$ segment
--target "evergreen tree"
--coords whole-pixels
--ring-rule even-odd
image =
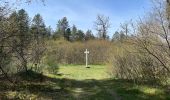
[[[50,38],[52,34],[52,30],[51,26],[48,26],[46,29],[48,38]]]
[[[85,35],[83,31],[82,30],[78,30],[77,34],[76,32],[75,40],[80,41],[86,40],[85,39]]]
[[[66,30],[65,37],[67,40],[68,41],[70,41],[71,31],[71,29],[69,28]]]
[[[70,36],[71,40],[73,40],[74,41],[76,37],[77,29],[77,28],[74,24],[72,27],[71,34],[71,38]]]
[[[42,16],[40,14],[36,14],[33,19],[32,22],[31,29],[33,33],[36,37],[41,37],[41,38],[48,37],[48,35],[45,24],[44,23]],[[37,35],[38,36],[36,36],[36,35]]]
[[[14,40],[13,46],[16,48],[14,48],[16,53],[15,53],[17,57],[21,63],[21,66],[24,67],[25,71],[27,71],[28,57],[29,53],[28,50],[31,40],[31,36],[29,32],[29,17],[25,10],[23,9],[22,9],[18,11],[16,21],[15,21],[17,25],[18,32],[15,34],[17,34],[17,38],[18,39]]]
[[[48,36],[48,35],[43,19],[40,14],[36,14],[33,19],[32,22],[31,28],[31,32],[33,35],[33,39],[34,39],[32,43],[33,48],[32,53],[32,60],[35,64],[36,71],[38,71],[39,66],[37,65],[39,65],[43,54],[45,50],[45,38],[49,37]]]
[[[66,17],[65,17],[63,18],[62,19],[58,21],[57,28],[57,30],[55,34],[60,35],[58,36],[62,36],[66,39],[68,38],[64,36],[66,36],[65,33],[66,35],[66,31],[69,27],[69,24]]]
[[[77,33],[77,27],[74,25],[73,25],[71,33],[73,36]]]
[[[91,30],[87,30],[86,34],[85,35],[85,40],[88,40],[95,39],[95,37],[92,32]]]
[[[118,31],[116,31],[113,36],[112,39],[112,41],[119,41],[120,39],[120,35]]]
[[[127,36],[125,35],[123,31],[120,31],[120,39],[121,43],[124,39],[126,39]]]

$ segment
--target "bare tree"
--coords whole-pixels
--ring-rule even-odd
[[[150,55],[159,62],[162,67],[169,73],[170,71],[170,61],[169,63],[170,55],[170,40],[169,35],[170,37],[169,28],[169,22],[166,15],[166,8],[163,1],[157,0],[156,0],[154,8],[153,7],[153,12],[149,13],[149,16],[146,17],[145,20],[140,20],[138,24],[138,38],[137,36],[138,45],[139,45],[141,49],[143,49]]]
[[[167,6],[166,1],[158,0],[153,0],[153,10],[147,14],[144,18],[139,19],[139,20],[135,26],[133,23],[132,27],[136,29],[132,30],[132,31],[136,33],[134,38],[131,40],[134,45],[133,46],[129,45],[124,49],[125,51],[122,57],[120,56],[116,56],[115,59],[116,59],[114,64],[116,63],[118,75],[121,78],[131,79],[136,80],[136,79],[140,81],[142,80],[146,80],[151,82],[155,84],[157,84],[153,82],[158,82],[159,84],[162,82],[166,82],[169,77],[170,69],[170,41],[169,20],[167,16]],[[129,48],[127,47],[130,47],[134,50],[128,49]],[[125,29],[126,31],[126,26]]]
[[[130,32],[133,27],[132,20],[128,21],[123,23],[121,23],[120,27],[123,32],[125,33],[127,39],[128,35],[129,33],[130,35]]]
[[[109,29],[111,24],[110,23],[109,17],[107,17],[103,15],[98,15],[97,18],[98,19],[94,22],[94,26],[99,35],[100,38],[105,39],[107,38],[108,29]]]

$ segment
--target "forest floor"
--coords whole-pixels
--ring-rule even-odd
[[[130,82],[126,80],[121,80],[110,78],[106,70],[107,69],[105,65],[91,65],[90,68],[85,68],[85,66],[81,65],[60,65],[58,69],[55,70],[57,70],[57,74],[56,75],[52,74],[48,74],[44,75],[36,73],[32,71],[29,71],[29,75],[32,77],[24,76],[24,73],[19,73],[24,77],[23,80],[20,84],[13,85],[2,79],[0,79],[0,100],[20,100],[18,99],[25,100],[170,100],[170,92],[167,87],[161,86],[157,87],[153,87],[148,85],[136,85],[132,82]]]

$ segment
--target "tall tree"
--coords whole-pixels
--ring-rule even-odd
[[[127,39],[128,35],[128,34],[130,30],[129,29],[129,23],[127,22],[124,23],[120,25],[122,31],[126,36]]]
[[[77,32],[77,27],[74,25],[73,24],[71,34],[74,36]]]
[[[71,29],[69,28],[67,28],[65,35],[66,40],[69,41],[70,41],[71,31]]]
[[[77,27],[74,25],[73,24],[71,31],[71,38],[70,38],[73,42],[75,40],[78,28],[77,30]]]
[[[61,35],[62,36],[66,39],[68,39],[64,36],[66,36],[65,33],[66,35],[66,31],[69,27],[69,23],[67,19],[67,17],[63,17],[62,19],[58,21],[57,28],[57,34]]]
[[[85,39],[85,35],[83,31],[82,30],[78,30],[75,37],[75,40],[80,41],[86,40]]]
[[[22,9],[18,11],[17,15],[17,19],[16,23],[17,23],[18,32],[16,33],[17,37],[13,42],[13,46],[15,47],[14,50],[15,48],[15,53],[18,59],[21,63],[21,65],[25,70],[25,71],[29,70],[27,68],[28,60],[29,60],[28,58],[29,54],[28,50],[30,43],[31,36],[29,32],[29,19],[28,15],[24,9]]]
[[[99,15],[98,14],[97,19],[94,24],[95,28],[98,33],[100,38],[104,39],[108,39],[107,38],[108,29],[110,28],[110,22],[109,17],[107,17],[103,15]]]
[[[32,22],[31,28],[35,36],[36,35],[40,37],[47,37],[48,36],[47,33],[46,27],[42,17],[40,14],[36,14],[33,19]]]
[[[119,41],[120,39],[120,35],[118,31],[117,31],[113,34],[112,41]]]
[[[33,40],[32,44],[33,48],[32,51],[32,60],[35,64],[36,71],[39,67],[38,65],[39,65],[43,54],[46,48],[45,47],[45,39],[48,35],[47,32],[43,19],[40,14],[36,14],[33,19],[32,22],[31,28],[31,32],[33,36]]]
[[[48,38],[50,38],[52,34],[52,30],[51,26],[48,26],[46,29]]]

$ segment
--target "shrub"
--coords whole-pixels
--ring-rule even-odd
[[[49,52],[52,52],[55,57],[55,59],[59,62],[57,63],[64,64],[85,64],[85,56],[84,52],[87,48],[90,51],[89,56],[89,64],[104,64],[108,61],[111,51],[110,49],[112,46],[111,42],[103,40],[93,40],[85,42],[75,42],[71,43],[63,40],[59,40],[57,41],[50,41],[49,44]]]
[[[47,69],[48,73],[55,74],[57,74],[58,68],[58,63],[54,55],[51,55],[54,53],[49,53],[46,58]]]
[[[122,43],[121,46],[117,47],[117,51],[116,49],[115,52],[111,61],[112,65],[113,66],[108,69],[111,71],[108,71],[110,75],[112,75],[117,78],[122,79],[132,80],[136,83],[147,83],[155,85],[156,84],[161,84],[166,82],[168,77],[167,72],[162,66],[161,67],[157,60],[155,60],[153,56],[146,54],[148,53],[142,52],[140,51],[142,50],[137,49],[135,45],[130,45],[126,43]]]

